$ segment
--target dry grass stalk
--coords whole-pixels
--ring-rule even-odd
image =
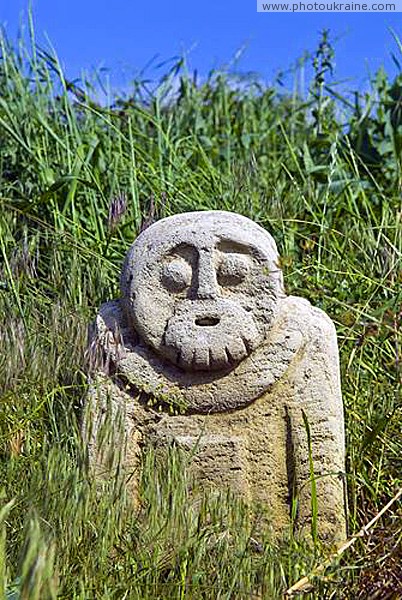
[[[322,563],[307,576],[303,577],[285,592],[285,598],[291,598],[299,594],[307,593],[313,590],[314,588],[312,581],[315,577],[322,575],[328,567],[356,542],[356,540],[369,534],[370,531],[377,522],[402,495],[402,488],[401,487],[394,496],[377,514],[371,521],[360,529],[359,532],[350,537],[342,544],[338,548],[334,553],[332,553],[326,561]]]

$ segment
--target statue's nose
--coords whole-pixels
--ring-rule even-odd
[[[214,299],[219,296],[219,288],[216,277],[216,273],[211,252],[206,250],[201,250],[199,254],[198,267],[197,297],[200,299]]]

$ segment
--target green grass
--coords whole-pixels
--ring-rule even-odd
[[[116,98],[111,107],[96,104],[91,84],[67,82],[56,56],[37,49],[31,27],[31,48],[11,46],[3,33],[0,43],[0,594],[15,599],[279,598],[287,588],[325,559],[325,549],[290,538],[280,543],[270,540],[268,532],[256,531],[241,500],[228,496],[191,496],[181,456],[172,454],[161,465],[151,453],[144,461],[141,508],[135,509],[126,496],[120,474],[96,485],[87,474],[87,456],[81,440],[79,422],[87,385],[85,356],[87,327],[102,302],[117,296],[121,260],[145,220],[188,210],[220,208],[240,212],[269,229],[279,245],[288,293],[304,296],[331,315],[338,330],[347,431],[347,474],[350,532],[356,531],[372,518],[402,485],[401,325],[402,319],[402,74],[391,81],[380,71],[365,96],[339,96],[330,81],[331,48],[327,37],[315,53],[315,71],[307,97],[286,95],[255,80],[237,80],[231,73],[215,71],[199,85],[181,62],[173,65],[151,93],[141,81],[134,82],[132,97]],[[400,501],[383,517],[371,535],[360,541],[319,579],[308,598],[396,598],[402,595],[399,579],[402,528]]]

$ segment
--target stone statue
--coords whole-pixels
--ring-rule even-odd
[[[318,508],[318,533],[324,539],[335,541],[345,536],[344,487],[344,429],[336,334],[333,324],[324,312],[311,306],[306,299],[285,295],[278,253],[273,238],[261,227],[242,215],[221,211],[184,213],[163,219],[142,232],[128,252],[121,275],[122,299],[104,304],[99,311],[92,336],[92,348],[98,355],[97,375],[92,384],[89,404],[93,423],[91,438],[92,454],[96,454],[96,437],[108,403],[114,415],[120,414],[123,425],[123,439],[113,441],[121,446],[123,459],[135,496],[142,451],[150,445],[158,449],[173,444],[193,454],[192,467],[195,477],[208,487],[228,487],[265,511],[276,532],[283,532],[289,525],[293,513],[295,527],[302,531],[310,526],[314,493]]]

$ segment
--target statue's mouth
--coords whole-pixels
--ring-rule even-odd
[[[197,318],[195,320],[195,325],[201,327],[212,327],[218,325],[220,321],[220,318],[208,316]]]
[[[184,371],[215,371],[232,369],[258,346],[262,338],[252,315],[239,305],[226,299],[220,299],[212,301],[186,301],[176,307],[174,315],[168,320],[163,339],[163,354]]]

